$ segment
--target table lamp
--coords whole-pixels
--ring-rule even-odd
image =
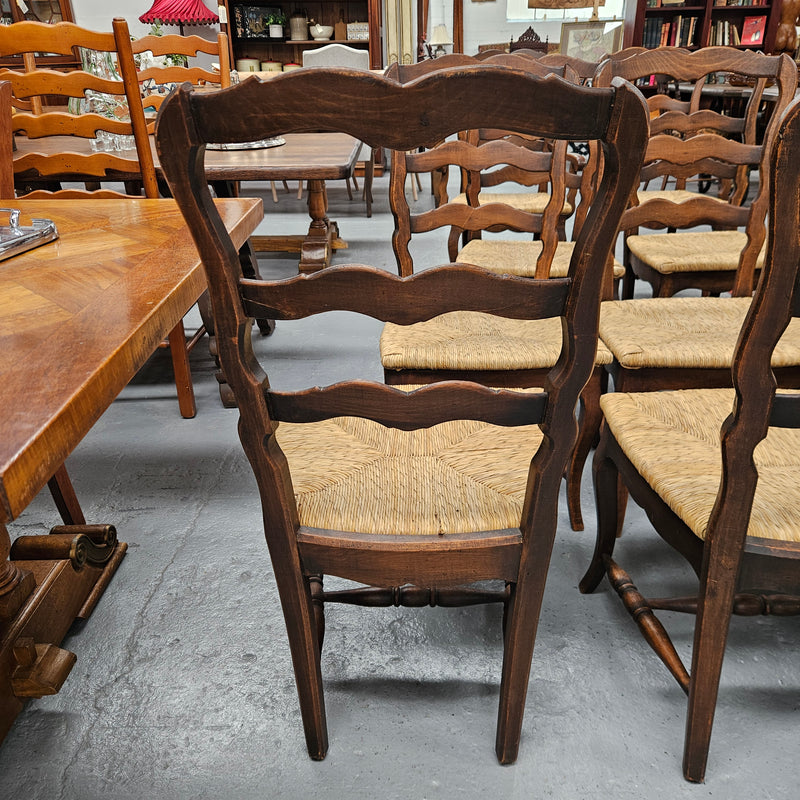
[[[431,40],[430,45],[434,47],[433,56],[438,57],[446,54],[445,45],[452,45],[452,40],[445,24],[439,24],[434,27]]]
[[[197,25],[202,24],[211,24],[219,22],[219,16],[207,8],[201,0],[155,0],[151,8],[139,17],[140,22],[151,24],[159,22],[163,24],[179,24],[180,34],[184,35],[183,24]]]

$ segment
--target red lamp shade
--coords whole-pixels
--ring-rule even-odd
[[[210,24],[219,22],[219,16],[207,8],[201,0],[155,0],[150,10],[139,17],[140,22],[153,24],[158,21],[167,24],[179,24],[182,30],[183,24]]]

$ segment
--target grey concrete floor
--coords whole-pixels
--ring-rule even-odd
[[[331,746],[325,762],[312,762],[306,755],[283,622],[263,535],[255,484],[236,435],[237,412],[221,408],[208,350],[200,346],[191,357],[199,409],[195,420],[180,419],[166,357],[157,354],[69,458],[68,467],[89,519],[114,523],[131,549],[91,619],[71,632],[64,645],[78,654],[77,664],[59,695],[30,702],[0,748],[0,796],[73,800],[152,798],[491,798],[783,798],[797,798],[798,619],[734,619],[723,676],[706,785],[690,785],[680,775],[686,698],[648,648],[605,582],[595,595],[581,596],[576,587],[591,554],[595,531],[589,468],[582,487],[586,531],[571,532],[562,495],[560,521],[533,663],[519,759],[513,767],[498,766],[493,750],[502,650],[499,608],[368,610],[335,605],[329,609],[323,665]],[[376,322],[334,313],[312,323],[280,324],[274,335],[255,342],[275,385],[314,385],[345,374],[380,379]],[[654,535],[643,512],[630,507],[620,551],[643,589],[658,594],[691,592],[694,584],[688,568]],[[337,254],[335,262],[355,261],[393,267],[387,238],[392,226],[384,179],[377,184],[374,219],[364,219],[361,205],[332,185],[330,215],[338,220],[351,249]],[[284,232],[303,232],[303,205],[283,194],[277,207],[265,192],[266,220]],[[43,531],[57,520],[50,497],[42,494],[11,528],[12,535]],[[688,662],[693,618],[665,613],[664,620]],[[292,274],[293,262],[277,259],[261,262],[265,274]],[[435,262],[446,260],[442,239],[433,239],[422,253]]]

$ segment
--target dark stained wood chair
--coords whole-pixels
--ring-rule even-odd
[[[559,485],[575,440],[574,404],[593,367],[600,291],[619,216],[636,181],[647,128],[642,98],[625,83],[608,90],[589,89],[504,68],[469,67],[435,73],[407,86],[366,73],[334,69],[298,71],[264,82],[254,78],[220,93],[204,95],[182,88],[163,105],[156,132],[161,163],[207,269],[222,364],[240,410],[239,433],[261,493],[266,535],[288,631],[309,755],[320,760],[327,752],[327,733],[320,666],[325,601],[371,605],[465,604],[498,601],[505,605],[505,641],[496,745],[498,760],[508,764],[516,758],[539,610],[555,530]],[[275,283],[243,279],[235,248],[222,227],[204,179],[203,160],[205,142],[235,142],[311,129],[347,132],[368,144],[401,152],[434,145],[461,130],[481,127],[487,116],[504,129],[545,137],[573,136],[601,140],[609,167],[565,278],[541,281],[450,264],[403,277],[362,265],[345,265]],[[406,325],[463,308],[519,319],[551,315],[562,319],[562,354],[537,391],[494,390],[468,381],[443,382],[412,391],[356,380],[294,392],[274,390],[252,354],[248,317],[260,313],[293,320],[336,308]],[[362,588],[328,592],[322,586],[324,574],[362,583]],[[472,587],[475,580],[504,580],[508,588],[499,592]]]
[[[740,332],[731,370],[732,389],[702,389],[654,393],[612,393],[601,400],[606,422],[593,464],[599,527],[593,560],[580,585],[581,592],[592,592],[606,573],[646,638],[689,697],[683,767],[687,780],[703,781],[731,614],[800,614],[800,394],[776,390],[776,378],[769,359],[788,324],[798,313],[800,244],[800,105],[794,103],[786,113],[771,153],[768,249],[762,277]],[[686,558],[699,579],[697,596],[647,600],[614,558],[618,515],[616,483],[620,476],[661,537]],[[664,628],[652,612],[659,609],[696,614],[691,671],[687,671]],[[784,736],[787,730],[759,732],[751,728],[748,735]],[[733,756],[724,758],[728,770]]]
[[[752,211],[746,232],[728,231],[682,234],[694,237],[698,248],[706,248],[706,240],[718,234],[739,236],[739,262],[733,296],[711,297],[656,297],[604,302],[601,307],[600,330],[601,340],[614,357],[606,367],[612,379],[615,391],[634,392],[689,388],[730,386],[730,371],[736,339],[749,305],[757,263],[755,255],[761,251],[766,234],[763,218],[769,190],[769,156],[777,130],[776,123],[794,95],[798,70],[788,57],[736,52],[733,56],[745,56],[760,63],[759,71],[769,70],[775,76],[777,116],[772,116],[766,128],[763,145],[759,146],[759,193],[752,203],[762,205],[761,211]],[[683,207],[686,215],[701,207],[710,215],[716,214],[718,206],[729,210],[732,223],[739,209],[709,198],[700,197],[679,203],[664,199],[657,199],[633,206],[624,213],[621,225],[622,230],[643,224],[668,207]],[[775,353],[773,364],[780,385],[787,388],[800,387],[800,329],[791,326]],[[678,56],[683,61],[694,59],[701,63],[715,55],[699,52]],[[675,236],[679,233],[641,234],[640,239]],[[594,421],[599,415],[594,411],[586,416]],[[722,139],[718,139],[720,154],[724,152]],[[692,140],[687,140],[691,156]]]
[[[155,198],[159,196],[155,170],[134,64],[128,27],[124,19],[114,19],[112,32],[94,32],[67,22],[52,25],[36,22],[22,22],[9,26],[0,26],[0,56],[29,55],[40,52],[72,56],[78,47],[98,54],[113,67],[113,74],[103,77],[81,69],[67,72],[31,67],[30,61],[24,62],[25,71],[1,69],[0,79],[11,82],[14,97],[31,105],[30,111],[20,111],[12,116],[12,129],[37,145],[13,161],[17,196],[71,199],[140,196]],[[198,337],[187,341],[182,321],[169,333],[169,343],[181,415],[188,418],[195,416],[196,406],[188,356]],[[61,107],[42,104],[41,99],[49,96],[60,96],[88,105],[83,113],[73,113]],[[113,137],[127,137],[132,146],[110,151],[105,144],[96,151],[88,151],[86,140],[111,141]],[[88,179],[97,183],[94,188],[60,188],[61,181],[84,182]],[[101,186],[102,182],[124,183],[132,194]]]
[[[528,50],[537,53],[547,54],[548,50],[548,41],[542,41],[540,37],[530,25],[518,38],[517,41],[511,40],[509,46],[509,52],[513,53],[522,50]]]
[[[637,211],[632,213],[627,227],[625,264],[628,270],[623,286],[623,299],[632,297],[635,278],[651,284],[654,296],[668,297],[690,287],[714,294],[733,290],[736,278],[741,282],[735,293],[749,293],[764,241],[766,202],[766,187],[760,185],[750,204],[744,205],[751,173],[759,169],[763,142],[757,141],[757,119],[767,81],[785,81],[779,87],[778,116],[793,95],[793,86],[782,77],[779,58],[728,47],[710,47],[693,53],[664,47],[605,62],[594,79],[597,85],[606,85],[613,75],[635,82],[655,82],[648,99],[651,111],[651,139],[642,176],[645,188],[636,194]],[[703,90],[709,77],[724,73],[738,76],[755,84],[741,117],[703,107]],[[688,100],[673,96],[679,84],[693,87]],[[665,233],[635,235],[638,227],[669,229]],[[711,181],[718,187],[716,194],[704,194],[697,190]]]
[[[414,268],[410,246],[412,237],[441,227],[451,226],[448,258],[496,271],[541,278],[565,275],[575,241],[559,241],[569,175],[566,165],[568,142],[562,139],[545,146],[540,139],[521,145],[516,134],[486,127],[463,133],[460,143],[448,142],[425,153],[395,154],[390,182],[390,205],[398,225],[393,241],[400,275],[409,275]],[[381,338],[381,358],[387,384],[418,384],[451,378],[474,380],[498,387],[539,387],[560,354],[560,331],[554,320],[528,321],[489,319],[484,315],[466,312],[407,326],[387,325]],[[581,432],[566,474],[568,504],[571,523],[575,531],[583,528],[580,498],[581,479],[585,462],[600,424],[599,398],[603,390],[604,368],[612,359],[609,350],[599,345],[596,368],[581,395]],[[466,194],[449,200],[445,194],[436,210],[415,213],[406,200],[404,188],[407,173],[447,171],[452,165],[468,175]],[[533,183],[546,182],[550,189],[535,202],[514,203],[513,198],[525,198],[525,194],[482,192],[482,174],[512,170]],[[554,75],[566,66],[541,66],[539,62],[504,54],[484,62],[493,66],[518,67],[533,74]],[[478,239],[471,235],[502,228],[536,234],[536,240]],[[592,200],[592,185],[585,185],[575,217],[573,234],[577,236]],[[622,276],[622,265],[611,261],[602,296],[605,300],[613,297],[612,270]],[[454,246],[452,229],[466,232],[472,239],[458,252]]]

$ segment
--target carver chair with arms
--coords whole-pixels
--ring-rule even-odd
[[[37,22],[22,22],[9,26],[0,26],[0,56],[31,55],[38,52],[71,55],[78,49],[104,67],[105,76],[80,69],[64,73],[48,69],[31,68],[27,61],[25,71],[0,69],[0,79],[11,82],[14,97],[31,104],[31,111],[20,111],[12,116],[12,129],[18,135],[14,166],[17,195],[29,198],[53,197],[65,199],[139,197],[157,198],[159,194],[153,158],[134,63],[128,26],[124,19],[113,19],[113,32],[94,32],[66,22],[51,25]],[[196,407],[188,354],[198,337],[187,341],[181,321],[170,333],[168,339],[181,414],[186,418],[195,416]],[[41,103],[41,97],[64,96],[80,107],[72,110]],[[62,182],[84,183],[88,188],[60,188]],[[102,183],[124,184],[125,193],[106,187]]]
[[[505,606],[504,653],[496,745],[497,758],[505,764],[516,759],[538,616],[555,529],[559,484],[574,441],[576,400],[592,369],[599,293],[619,216],[637,179],[647,126],[642,98],[626,83],[607,90],[592,90],[506,68],[470,67],[442,71],[405,85],[367,73],[342,70],[299,70],[263,83],[255,78],[212,96],[181,89],[163,105],[156,132],[161,164],[185,216],[206,267],[219,338],[220,359],[240,410],[239,433],[261,493],[266,535],[288,631],[309,754],[318,759],[326,756],[327,736],[320,665],[324,603],[338,600],[373,605],[467,604],[500,600]],[[609,165],[565,278],[545,281],[491,273],[475,267],[449,264],[404,277],[361,265],[345,265],[277,282],[243,280],[235,249],[222,228],[203,176],[203,153],[206,142],[240,141],[307,129],[345,132],[371,145],[402,152],[436,143],[461,130],[480,127],[487,116],[503,128],[531,135],[600,139]],[[561,318],[562,354],[537,391],[496,390],[465,381],[437,383],[414,392],[357,380],[294,392],[275,391],[257,365],[251,348],[248,317],[257,311],[290,320],[338,308],[406,325],[461,308],[520,318],[552,316]],[[326,593],[321,580],[325,574],[355,581],[366,588]],[[476,589],[473,582],[495,578],[508,584],[506,590]]]
[[[687,780],[703,781],[731,614],[752,615],[771,613],[782,616],[800,613],[800,396],[778,389],[769,358],[798,312],[800,247],[800,107],[796,102],[786,111],[779,136],[772,138],[768,246],[762,278],[744,319],[731,365],[732,388],[608,394],[601,400],[606,421],[593,465],[599,527],[593,560],[580,585],[582,593],[594,591],[605,573],[644,635],[689,697],[683,767]],[[614,558],[618,514],[616,485],[620,477],[662,538],[686,558],[700,580],[697,596],[647,600]],[[691,672],[687,670],[653,609],[696,613]],[[730,751],[725,761],[737,760]]]

